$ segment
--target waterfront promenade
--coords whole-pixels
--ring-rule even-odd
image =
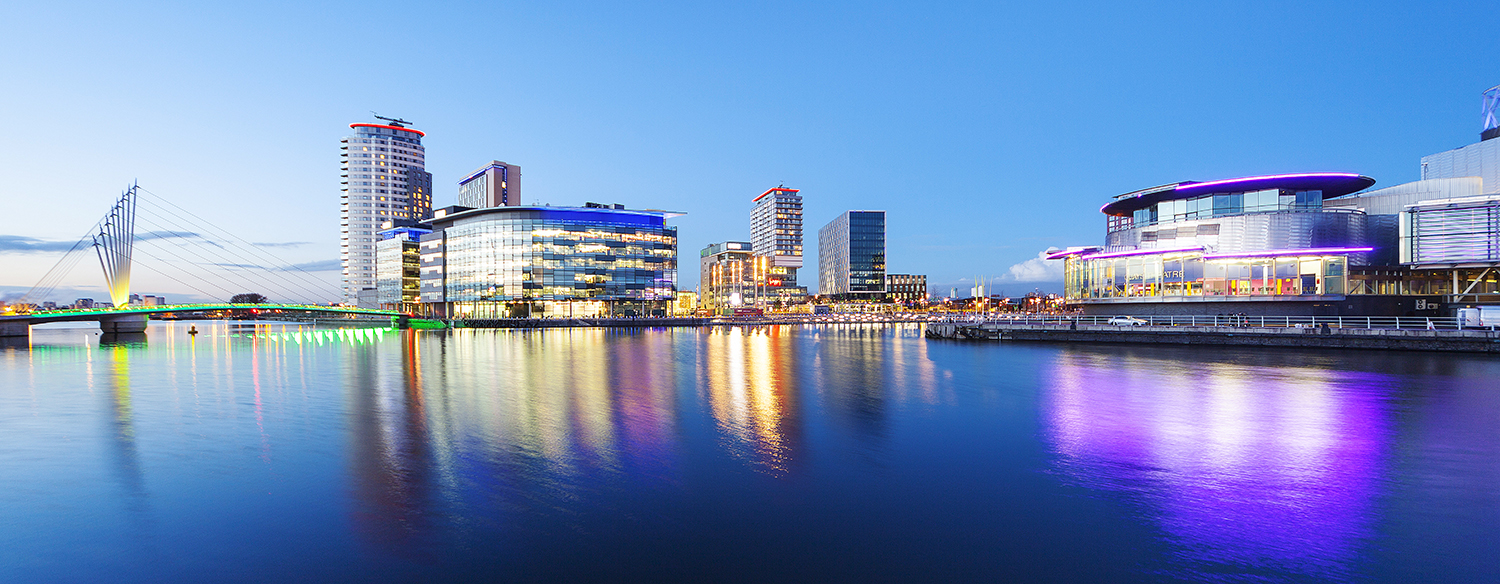
[[[652,327],[694,327],[728,325],[848,324],[907,323],[929,322],[930,316],[918,313],[904,313],[888,314],[860,313],[856,314],[787,314],[748,316],[657,317],[563,318],[517,318],[430,320],[425,322],[445,325],[454,328],[565,328],[588,327],[627,328]]]
[[[1500,332],[1494,327],[1463,327],[1455,318],[1393,317],[1243,317],[1210,315],[1145,318],[1134,318],[1127,324],[1110,324],[1112,317],[1074,316],[1047,316],[1028,318],[949,319],[928,324],[924,335],[931,339],[1092,343],[1295,347],[1500,353]]]

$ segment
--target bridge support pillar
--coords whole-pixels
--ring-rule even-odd
[[[100,319],[100,327],[103,333],[145,333],[148,322],[148,316],[145,314],[132,314]]]
[[[0,337],[25,337],[29,336],[29,329],[30,323],[26,321],[6,321],[0,323]]]

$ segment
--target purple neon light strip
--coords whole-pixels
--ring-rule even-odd
[[[1253,257],[1313,255],[1323,255],[1349,253],[1358,253],[1375,251],[1373,247],[1331,247],[1325,248],[1285,249],[1243,253],[1204,255],[1203,259],[1219,259]]]
[[[1136,250],[1120,252],[1114,252],[1084,256],[1079,259],[1101,259],[1141,255],[1163,254],[1196,251],[1200,251],[1204,249],[1201,245],[1192,247]]]
[[[1097,247],[1083,249],[1062,251],[1048,255],[1045,259],[1050,260],[1060,259],[1072,255],[1088,253],[1100,249]]]
[[[1359,178],[1363,175],[1348,173],[1298,173],[1296,174],[1272,175],[1257,176],[1184,184],[1179,184],[1175,189],[1176,191],[1195,190],[1201,188],[1227,184],[1244,183],[1267,180],[1302,178],[1333,178],[1337,177],[1346,178]]]

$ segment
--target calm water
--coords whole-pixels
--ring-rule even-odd
[[[185,324],[153,325],[145,342],[105,343],[90,329],[36,330],[30,347],[0,348],[0,582],[616,580],[745,582],[1078,580],[1500,582],[1500,358],[1444,354],[980,344],[926,341],[915,326],[780,327],[727,329],[379,332],[197,323],[203,334],[190,338]]]

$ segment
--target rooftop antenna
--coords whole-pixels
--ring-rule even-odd
[[[1500,119],[1496,119],[1500,114],[1500,84],[1485,91],[1482,110],[1483,122],[1481,141],[1500,137]]]
[[[388,122],[391,125],[397,127],[405,127],[412,123],[399,118],[393,118],[381,116],[372,110],[371,113],[374,118]]]

